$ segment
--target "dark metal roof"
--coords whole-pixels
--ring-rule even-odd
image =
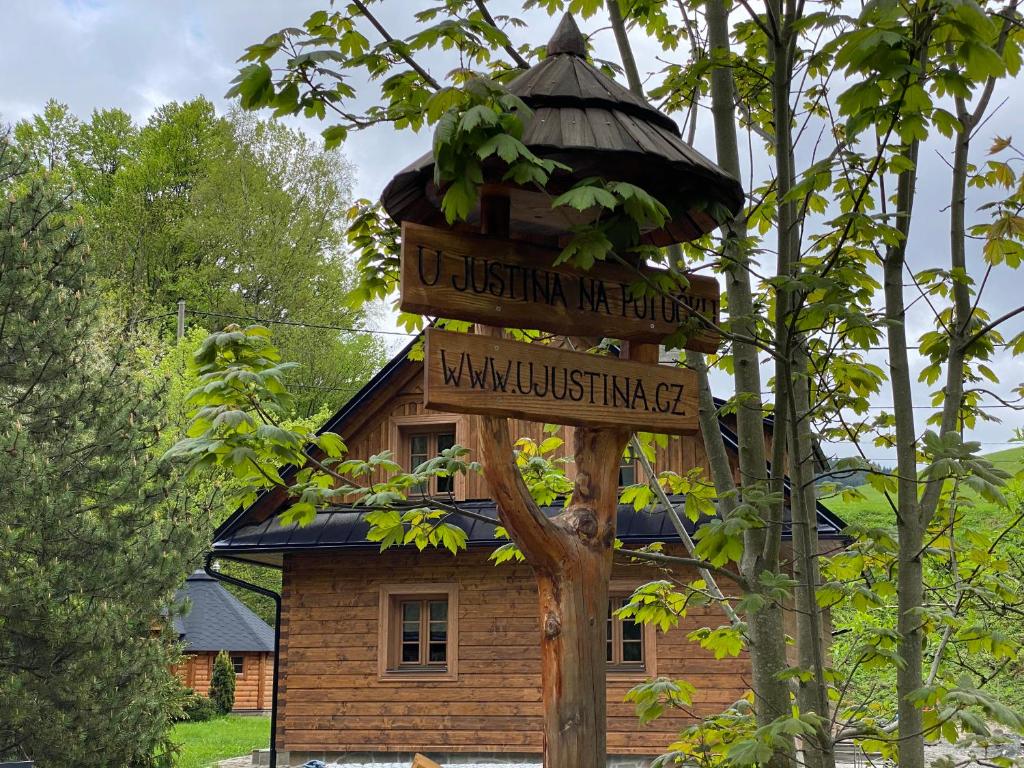
[[[362,518],[363,509],[350,508],[345,510],[319,513],[311,524],[302,527],[295,523],[282,525],[277,515],[263,522],[239,526],[214,542],[213,549],[215,555],[270,564],[279,562],[279,555],[287,552],[337,550],[376,550],[380,545],[365,538],[370,525]],[[618,507],[617,536],[625,545],[641,545],[659,541],[672,541],[678,537],[667,515],[661,509],[637,511],[632,505],[623,504]],[[467,547],[496,547],[504,542],[494,538],[494,526],[484,521],[452,515],[448,521],[467,532]],[[840,540],[845,524],[822,507],[818,517],[819,534],[822,539]],[[496,505],[490,499],[458,503],[460,507],[493,518],[497,517]],[[562,511],[562,506],[543,507],[545,514],[553,516]],[[681,507],[685,500],[683,496],[670,496],[673,506]],[[691,535],[698,525],[684,518],[684,524]],[[784,538],[790,538],[789,523],[784,526]]]
[[[173,626],[185,644],[185,652],[274,652],[274,630],[230,593],[218,582],[201,570],[197,570],[188,577],[182,589],[178,591],[175,601],[179,605],[187,601],[188,609],[186,613],[175,617]]]
[[[633,183],[650,192],[669,208],[672,218],[663,226],[645,233],[643,241],[660,246],[692,240],[720,226],[709,203],[735,213],[741,209],[744,198],[741,183],[682,139],[676,122],[606,75],[586,60],[583,39],[571,16],[566,15],[548,46],[548,56],[512,81],[507,88],[534,112],[524,123],[523,142],[536,155],[569,165],[571,173],[559,171],[551,176],[548,192],[561,192],[577,181],[594,176]],[[431,151],[398,173],[380,196],[384,207],[394,220],[441,225],[440,192],[434,184],[434,157]],[[537,240],[557,239],[565,230],[565,215],[551,216],[549,198],[524,188],[512,194],[511,236]],[[485,175],[494,182],[502,178],[503,167],[491,168],[485,164]],[[475,211],[467,219],[472,224],[475,220]]]

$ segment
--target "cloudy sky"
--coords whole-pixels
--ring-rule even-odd
[[[237,70],[235,62],[245,47],[282,27],[299,23],[312,11],[327,5],[326,0],[161,0],[0,0],[0,21],[6,31],[0,51],[0,122],[11,122],[33,115],[51,97],[68,104],[77,115],[86,116],[95,108],[121,107],[142,121],[162,103],[205,95],[221,107],[227,106],[223,96]],[[948,225],[943,210],[949,195],[948,148],[942,141],[929,144],[923,153],[922,181],[911,254],[916,269],[947,252]],[[386,127],[352,135],[345,149],[358,168],[357,195],[376,198],[389,177],[429,147],[429,135],[398,134]],[[1019,104],[1005,103],[981,130],[976,145],[987,148],[995,134],[1024,136],[1024,115]],[[1021,303],[1020,276],[995,276],[985,294],[991,314],[999,315]],[[985,442],[987,451],[1004,448],[1015,427],[1024,426],[1024,416],[1002,407],[992,412],[1002,418],[1002,424],[982,426],[973,437]],[[397,36],[412,31],[409,8],[420,5],[409,0],[388,0],[380,9],[380,17]],[[1024,380],[1024,364],[1003,353],[992,366],[1001,377],[1003,394]],[[908,325],[913,336],[930,327],[932,320],[925,301],[919,301],[912,310]],[[535,11],[528,18],[533,42],[546,39],[556,22]],[[599,55],[614,60],[615,46],[608,30],[598,30],[595,39]],[[697,148],[713,156],[708,120],[703,121],[697,135]],[[655,70],[654,48],[640,44],[637,51],[642,70]],[[916,393],[920,424],[929,412],[929,388],[921,386]],[[1024,322],[1015,322],[1003,329],[1008,337],[1024,328]],[[317,133],[323,126],[297,121],[298,126]],[[1011,93],[1007,87],[992,102],[1000,105]],[[874,448],[871,458],[888,459],[891,454]],[[583,31],[595,31],[605,23],[592,20]],[[494,0],[492,6],[516,8],[505,0]],[[879,409],[891,402],[883,394],[878,402]],[[885,364],[881,353],[875,362]]]

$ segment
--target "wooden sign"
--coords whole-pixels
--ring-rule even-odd
[[[426,332],[424,392],[425,407],[450,412],[492,415],[559,424],[626,427],[631,430],[671,434],[691,434],[698,431],[697,374],[687,369],[635,362],[491,337],[448,332],[429,327]]]
[[[634,296],[631,286],[643,281],[641,274],[614,264],[596,264],[587,272],[564,265],[552,266],[559,251],[523,243],[480,236],[404,222],[402,226],[400,305],[403,311],[506,327],[536,329],[564,335],[599,336],[658,344],[689,319],[695,330],[684,346],[709,353],[718,349],[720,335],[693,317],[695,312],[718,326],[720,290],[717,280],[706,276],[691,276],[689,290],[671,296],[653,292],[647,296]],[[664,271],[649,269],[644,274],[656,279],[666,276]]]

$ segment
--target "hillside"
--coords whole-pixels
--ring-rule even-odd
[[[821,501],[847,522],[881,526],[894,526],[894,514],[889,502],[881,492],[867,484],[856,489],[863,498],[844,499],[841,492],[821,496]],[[1006,510],[977,498],[975,494],[968,492],[964,497],[972,500],[974,507],[966,516],[966,521],[972,524],[979,524],[989,528],[996,527],[1006,519]],[[985,455],[996,467],[1016,476],[1024,471],[1024,447],[1015,447]],[[1007,497],[1011,499],[1016,495],[1024,496],[1024,488],[1017,479],[1011,479],[1006,490]]]

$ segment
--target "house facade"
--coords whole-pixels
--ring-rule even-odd
[[[208,695],[216,657],[222,649],[229,655],[236,675],[235,701],[233,711],[241,713],[268,712],[272,706],[274,630],[229,592],[217,581],[200,569],[190,575],[176,597],[176,604],[187,604],[187,612],[174,618],[174,627],[184,645],[184,659],[173,670],[183,684],[202,695]]]
[[[364,537],[368,527],[356,511],[321,512],[310,526],[280,525],[283,499],[272,492],[230,518],[215,534],[214,555],[283,569],[282,608],[279,647],[279,689],[276,740],[280,765],[301,765],[310,758],[357,762],[420,752],[450,765],[482,754],[536,761],[542,749],[538,598],[532,574],[525,564],[494,564],[488,557],[498,545],[491,525],[480,520],[450,519],[467,532],[468,550],[455,556],[443,551],[398,547],[382,552]],[[692,629],[726,623],[718,607],[691,610],[678,626],[665,633],[611,616],[637,585],[664,575],[621,558],[613,572],[607,629],[609,755],[632,763],[662,753],[681,728],[740,699],[749,690],[749,661],[743,656],[718,660],[686,637]],[[352,456],[364,457],[389,450],[409,468],[455,442],[480,455],[472,417],[428,411],[422,405],[422,365],[402,351],[324,427],[344,436]],[[628,689],[654,676],[685,679],[698,688],[690,713],[672,713],[647,726],[639,726],[633,705],[622,701]],[[665,514],[622,505],[618,513],[618,538],[628,547],[659,541],[683,555],[677,536]],[[655,466],[682,472],[708,466],[702,439],[696,435],[672,439],[659,450]],[[436,480],[431,492],[451,492],[461,504],[492,518],[498,515],[481,476]],[[843,522],[821,506],[817,523],[822,539],[840,539]],[[540,441],[546,436],[542,424],[513,420],[510,433]],[[641,468],[625,462],[619,472],[624,485],[644,481]],[[727,420],[720,425],[735,465],[736,439]],[[561,427],[558,434],[571,446],[573,427]]]

